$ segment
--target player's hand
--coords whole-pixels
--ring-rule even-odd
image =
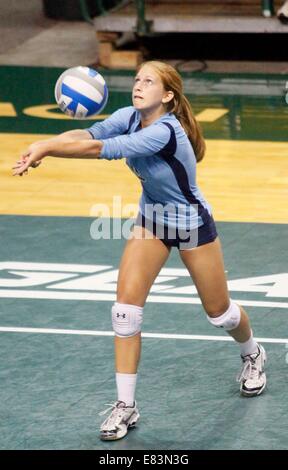
[[[41,142],[37,142],[29,146],[26,152],[25,152],[20,156],[20,160],[18,160],[13,168],[13,176],[17,176],[17,175],[21,176],[28,173],[28,167],[37,168],[41,164],[41,160],[47,155],[49,151],[48,148],[47,141],[43,141]]]

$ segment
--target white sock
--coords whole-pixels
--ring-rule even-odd
[[[258,352],[258,345],[254,338],[253,339],[253,334],[251,330],[251,335],[249,339],[245,342],[240,343],[239,341],[238,343],[240,347],[241,356],[244,356],[253,354]]]
[[[136,385],[137,377],[137,372],[136,374],[132,374],[116,373],[116,380],[118,396],[118,400],[122,401],[128,406],[133,406],[134,402]]]

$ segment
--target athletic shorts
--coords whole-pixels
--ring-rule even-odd
[[[175,247],[181,250],[188,250],[214,241],[218,235],[213,217],[207,213],[206,215],[204,224],[196,229],[188,230],[174,229],[167,226],[158,224],[154,221],[152,221],[139,212],[135,222],[135,226],[141,226],[150,231],[153,235],[159,239],[168,247]]]

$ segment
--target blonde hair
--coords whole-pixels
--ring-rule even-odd
[[[167,112],[173,113],[180,122],[186,133],[195,153],[197,162],[201,161],[205,155],[206,146],[199,123],[197,122],[192,110],[190,103],[183,92],[183,83],[180,75],[175,68],[170,65],[160,61],[148,61],[141,64],[138,68],[139,71],[144,65],[148,65],[154,68],[155,72],[159,75],[166,91],[172,91],[174,95],[173,99],[169,102],[166,105]]]

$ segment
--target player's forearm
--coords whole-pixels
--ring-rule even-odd
[[[96,140],[91,139],[87,140],[79,140],[75,141],[67,140],[51,140],[48,146],[47,151],[47,155],[55,157],[66,158],[79,158],[92,159],[99,158],[103,146],[103,142]]]
[[[50,139],[53,140],[57,141],[61,141],[74,140],[72,141],[81,140],[87,140],[92,139],[92,138],[91,134],[87,131],[83,129],[74,129],[76,130],[72,130],[64,132]]]

